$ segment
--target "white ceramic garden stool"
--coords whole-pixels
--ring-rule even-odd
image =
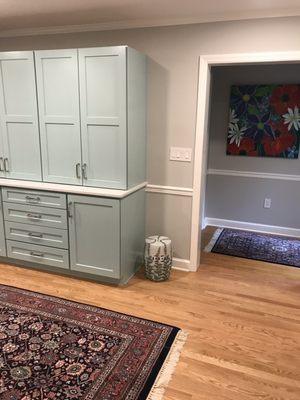
[[[145,254],[144,256],[146,277],[151,280],[156,282],[168,280],[172,266],[172,245],[171,241],[168,237],[164,236],[159,236],[157,235],[146,238],[145,243]]]

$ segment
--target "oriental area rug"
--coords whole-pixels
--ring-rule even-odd
[[[12,287],[0,285],[0,400],[7,400],[133,400],[157,400],[161,399],[179,358],[180,352],[186,339],[186,333],[175,327],[99,308]]]
[[[298,238],[288,237],[234,229],[225,228],[223,229],[217,229],[210,243],[206,246],[205,251],[238,257],[263,261],[271,263],[279,264],[296,267],[300,267],[300,239]]]

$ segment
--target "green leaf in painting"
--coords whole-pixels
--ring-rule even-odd
[[[259,113],[258,109],[254,106],[250,105],[248,105],[248,113],[254,115],[258,115]]]
[[[272,86],[274,85],[266,85],[264,86],[259,86],[256,91],[255,94],[255,96],[260,97],[268,96],[271,92],[272,90]]]

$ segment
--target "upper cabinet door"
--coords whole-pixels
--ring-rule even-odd
[[[64,50],[55,50],[35,51],[40,124],[43,170],[43,177],[44,181],[51,182],[73,184],[82,184],[81,171],[81,149],[79,103],[78,64],[77,49]]]
[[[4,161],[5,176],[9,178],[16,179],[32,180],[37,181],[41,180],[40,147],[37,111],[36,89],[33,52],[29,51],[23,52],[8,52],[0,53],[0,122],[3,147],[0,155]],[[0,159],[0,167],[2,170],[2,164]]]
[[[127,162],[126,157],[127,151],[126,128],[126,46],[79,49],[80,101],[81,113],[81,123],[83,170],[83,185],[92,186],[122,189],[127,189]]]

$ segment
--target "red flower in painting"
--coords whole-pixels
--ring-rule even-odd
[[[269,156],[273,157],[277,156],[291,147],[295,144],[296,138],[295,136],[289,133],[285,133],[276,138],[275,140],[269,137],[265,136],[262,141],[266,155]]]
[[[228,144],[227,149],[227,154],[232,155],[240,155],[257,156],[258,154],[256,149],[255,148],[255,144],[253,139],[252,138],[248,138],[246,137],[241,140],[240,147],[239,145],[238,147],[236,143]]]
[[[275,89],[272,93],[270,100],[270,105],[275,111],[277,113],[281,115],[287,112],[287,109],[290,108],[294,109],[295,106],[300,106],[300,85],[281,85]]]
[[[274,132],[276,136],[281,136],[283,134],[288,134],[290,133],[288,129],[288,124],[284,124],[284,121],[281,119],[280,121],[275,123],[276,122],[271,122],[271,125]]]

